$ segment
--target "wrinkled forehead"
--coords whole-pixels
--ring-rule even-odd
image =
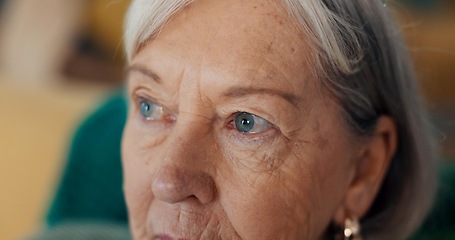
[[[202,33],[212,32],[221,36],[232,36],[233,34],[252,35],[256,35],[260,37],[282,35],[294,30],[294,23],[281,1],[254,0],[250,1],[236,0],[199,0],[190,4],[174,15],[167,24],[173,27],[165,26],[165,28],[177,28],[183,25],[187,31]],[[188,22],[192,23],[187,25]]]
[[[148,47],[154,55],[145,56],[139,52],[139,58],[148,58],[152,60],[165,55],[174,54],[174,58],[181,62],[187,62],[210,63],[208,67],[244,71],[244,74],[257,75],[262,78],[284,78],[289,79],[293,76],[303,74],[311,53],[303,34],[299,31],[290,15],[280,1],[273,1],[255,0],[251,1],[235,0],[203,0],[192,3],[176,14],[163,27],[160,32],[147,42]],[[256,70],[266,70],[261,72]]]

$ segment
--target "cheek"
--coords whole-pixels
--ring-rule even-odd
[[[231,223],[238,233],[245,239],[314,239],[308,238],[310,227],[310,211],[313,207],[312,188],[311,182],[302,177],[294,173],[276,170],[272,173],[266,172],[259,173],[255,172],[250,172],[248,176],[244,175],[240,176],[233,176],[233,178],[240,179],[233,183],[227,191],[221,191],[226,194],[220,196],[222,204]]]
[[[143,136],[136,128],[134,125],[128,122],[123,133],[122,144],[122,159],[124,183],[124,191],[126,202],[128,207],[129,219],[134,236],[138,238],[138,234],[142,235],[144,234],[148,209],[153,199],[151,188],[151,181],[152,177],[149,165],[153,157],[141,146],[141,142],[144,141]]]
[[[280,238],[299,239],[305,239],[308,228],[309,210],[312,206],[311,198],[305,196],[311,195],[311,183],[303,176],[307,173],[286,166],[288,161],[295,161],[288,148],[282,141],[277,140],[270,146],[262,145],[254,151],[250,151],[231,146],[224,149],[237,150],[225,154],[230,155],[229,162],[233,165],[226,168],[230,172],[220,173],[219,186],[220,202],[234,228],[243,239],[276,239]]]
[[[233,153],[235,162],[242,162],[242,153],[249,159],[245,164],[238,164],[232,167],[234,172],[227,174],[225,178],[221,180],[220,198],[227,215],[235,229],[246,239],[288,238],[293,239],[316,239],[322,235],[332,218],[334,212],[342,198],[345,179],[346,159],[337,156],[342,156],[342,150],[338,146],[321,148],[318,144],[298,143],[292,149],[284,147],[279,151],[274,151],[269,149],[258,154],[242,152]]]
[[[301,144],[293,149],[293,154],[297,161],[290,167],[301,173],[298,177],[306,190],[302,192],[306,196],[300,196],[310,202],[310,207],[308,212],[310,216],[310,229],[317,236],[321,236],[333,219],[336,210],[343,202],[343,198],[347,189],[353,171],[352,160],[352,154],[343,131],[337,131],[337,128],[326,128],[316,132],[313,136],[306,139],[305,143]],[[293,182],[299,182],[299,179],[294,179]]]

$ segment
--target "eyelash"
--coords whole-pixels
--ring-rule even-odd
[[[227,128],[236,131],[234,132],[242,137],[255,139],[260,138],[266,138],[272,131],[276,131],[276,126],[265,119],[261,117],[251,113],[247,112],[241,112],[239,111],[232,114],[228,119]],[[163,121],[163,123],[168,124],[175,122],[176,118],[171,114],[167,113],[165,109],[154,101],[142,95],[134,95],[136,111],[141,120],[146,123],[151,123],[156,122]],[[158,107],[158,111],[160,111],[161,119],[154,119],[153,120],[154,116],[146,117],[143,111],[147,111],[152,108]],[[249,130],[247,125],[247,131],[243,131],[239,128],[238,124],[250,124],[251,120],[253,124]],[[265,124],[265,126],[261,126],[257,127],[255,125],[256,121],[260,124]],[[248,132],[254,129],[259,132]],[[150,112],[151,115],[155,114],[155,112]],[[240,117],[240,123],[238,117]],[[156,109],[151,110],[155,111]],[[154,106],[147,106],[152,105]]]
[[[156,122],[163,121],[163,123],[168,124],[172,123],[176,120],[174,116],[167,111],[160,105],[156,103],[157,102],[141,95],[135,95],[134,98],[136,113],[141,120],[146,123]],[[150,107],[159,107],[159,110],[163,116],[160,117],[160,119],[153,119],[153,117],[146,117],[144,116],[142,111],[143,103],[148,103],[153,106]],[[154,115],[154,112],[150,113]]]
[[[267,135],[266,133],[276,128],[274,125],[265,119],[254,114],[247,112],[242,112],[238,111],[230,116],[228,124],[228,128],[234,130],[238,133],[244,136],[254,137]],[[246,124],[248,124],[253,121],[254,126],[246,126],[245,132],[240,128],[245,127],[238,124],[245,124],[245,121],[247,121]],[[256,123],[260,125],[256,127]]]

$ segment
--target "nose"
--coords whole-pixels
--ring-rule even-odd
[[[155,199],[172,204],[192,200],[196,200],[202,204],[206,204],[212,202],[215,197],[216,191],[216,186],[212,176],[211,177],[209,167],[214,165],[210,162],[216,159],[208,159],[210,156],[206,154],[209,150],[210,146],[200,135],[181,131],[180,133],[176,133],[174,139],[169,141],[167,154],[163,158],[154,178],[152,184],[152,189]],[[211,157],[214,157],[212,153]]]
[[[156,199],[172,204],[189,200],[194,199],[202,204],[206,204],[211,202],[215,196],[215,185],[211,177],[203,172],[184,169],[180,166],[174,165],[167,165],[169,166],[162,167],[158,173],[152,184],[152,190]]]

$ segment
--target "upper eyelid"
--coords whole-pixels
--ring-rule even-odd
[[[148,90],[144,89],[141,92],[141,88],[132,91],[130,95],[132,99],[136,106],[139,106],[140,102],[144,100],[150,101],[157,106],[163,108],[164,112],[169,114],[178,115],[172,111],[164,104],[163,104],[157,99],[144,92]],[[246,113],[254,115],[254,116],[264,120],[269,124],[271,125],[271,127],[279,129],[279,128],[273,120],[269,115],[263,116],[262,114],[258,114],[251,110],[253,110],[254,109],[249,110],[244,110],[246,111],[238,110],[228,115],[228,117],[221,121],[225,121],[230,122],[236,118],[234,117],[241,113]],[[220,115],[219,114],[217,118],[221,118],[220,120],[224,118]]]
[[[176,114],[158,100],[155,98],[147,94],[142,94],[137,92],[137,91],[132,93],[132,97],[136,107],[140,105],[140,103],[142,100],[146,100],[151,102],[158,107],[162,108],[164,113],[172,115],[176,115]]]
[[[147,75],[145,75],[137,71],[131,71],[127,77],[126,82],[127,80],[127,86],[128,97],[130,97],[130,99],[134,99],[135,95],[139,94],[143,96],[148,98],[154,100],[154,102],[158,102],[156,98],[152,97],[151,96],[148,92],[151,92],[155,94],[155,95],[160,93],[156,90],[157,86],[155,81],[153,81],[147,80],[142,77]],[[134,77],[130,74],[134,73],[135,72],[140,76],[134,76]]]
[[[163,109],[165,112],[169,112],[165,107],[156,100],[154,98],[146,96],[140,95],[136,95],[134,100],[137,105],[139,106],[140,102],[146,100],[144,101],[148,101],[154,104],[155,106],[163,108]]]
[[[125,70],[126,74],[128,75],[131,73],[136,72],[151,79],[152,80],[157,83],[161,83],[161,80],[159,76],[155,73],[149,69],[145,66],[141,64],[136,64],[128,66]]]
[[[270,128],[274,128],[279,130],[280,129],[277,125],[270,121],[268,119],[256,114],[250,112],[242,111],[238,111],[232,114],[227,118],[227,122],[230,123],[234,121],[235,121],[235,117],[239,114],[243,113],[247,113],[252,115],[265,121],[266,121],[267,124],[270,125]]]
[[[269,124],[270,125],[265,131],[254,133],[243,133],[237,130],[234,130],[236,136],[246,140],[247,141],[257,141],[258,139],[262,139],[264,140],[269,137],[271,137],[271,135],[274,131],[277,134],[282,134],[282,133],[279,127],[278,128],[275,124],[271,123],[265,119]],[[258,117],[260,116],[254,115]],[[235,115],[236,114],[232,115],[235,116]]]
[[[128,94],[131,100],[136,101],[140,99],[145,99],[150,101],[158,105],[161,105],[157,98],[151,96],[148,92],[152,91],[150,89],[143,87],[139,86],[131,89]]]
[[[265,116],[261,114],[257,114],[253,112],[255,111],[238,111],[230,115],[229,119],[234,119],[235,116],[241,113],[246,113],[251,114],[266,121],[271,125],[276,128],[278,128],[277,124],[275,123],[274,118],[271,117],[273,116],[267,115]]]
[[[254,107],[243,107],[237,108],[235,112],[229,111],[228,109],[234,110],[231,106],[227,108],[224,103],[219,104],[219,109],[226,109],[219,111],[217,106],[215,110],[218,119],[229,119],[236,114],[241,112],[245,112],[249,113],[266,120],[271,124],[275,126],[278,126],[279,119],[268,113],[260,108]],[[143,84],[134,84],[137,86],[130,86],[130,93],[131,99],[135,99],[137,94],[138,95],[145,98],[162,107],[167,112],[178,116],[179,109],[178,105],[169,105],[162,101],[158,98],[152,96],[147,92],[151,92],[155,95],[160,93],[154,91],[153,89],[142,85]],[[138,79],[133,81],[138,81],[142,82],[143,80]]]
[[[241,113],[247,113],[252,115],[265,121],[269,125],[268,129],[262,132],[249,134],[241,134],[244,135],[252,135],[248,137],[250,138],[254,138],[255,139],[259,137],[258,135],[260,135],[269,130],[273,129],[279,132],[280,132],[279,127],[274,124],[265,118],[258,115],[250,112],[241,111],[237,111],[233,113],[226,119],[228,124],[229,123],[233,121],[235,121],[236,116]],[[134,104],[136,109],[138,110],[140,105],[140,101],[146,100],[151,102],[157,106],[162,108],[164,113],[166,114],[170,114],[170,112],[163,106],[155,101],[153,98],[145,96],[141,94],[134,94]]]

